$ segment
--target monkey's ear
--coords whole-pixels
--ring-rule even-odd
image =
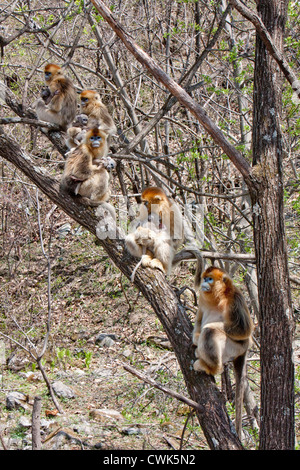
[[[228,277],[226,274],[222,277],[224,278],[222,279],[225,284],[228,284],[230,281],[229,275]]]

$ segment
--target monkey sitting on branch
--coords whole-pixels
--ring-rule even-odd
[[[108,140],[108,144],[110,144],[111,136],[117,133],[117,129],[111,116],[106,106],[102,102],[99,93],[93,90],[83,90],[80,95],[80,110],[81,114],[77,116],[76,121],[68,128],[67,133],[68,137],[66,143],[70,149],[75,147],[83,136],[87,129],[89,129],[97,127],[107,133],[109,137]],[[85,121],[84,125],[80,125],[80,121]]]
[[[45,85],[41,91],[41,97],[36,101],[34,105],[37,115],[40,120],[52,123],[66,130],[68,126],[75,118],[77,109],[77,94],[74,86],[71,80],[65,76],[61,67],[55,64],[47,64],[45,67]]]
[[[235,405],[236,409],[236,430],[241,439],[242,423],[242,411],[246,374],[246,364],[247,352],[252,343],[253,325],[245,299],[239,289],[234,285],[232,280],[226,272],[216,266],[211,266],[201,275],[201,281],[199,303],[193,334],[193,343],[196,347],[195,354],[197,358],[194,364],[195,371],[203,371],[210,375],[222,374],[224,364],[232,360],[233,362],[236,385]]]
[[[190,240],[190,235],[187,237],[186,225],[178,205],[168,197],[162,189],[157,187],[149,187],[143,191],[141,198],[142,202],[140,209],[139,214],[131,225],[130,232],[125,238],[125,245],[131,255],[140,258],[140,261],[136,267],[132,275],[132,281],[136,270],[140,264],[144,267],[156,268],[166,274],[170,274],[174,257],[176,250],[186,239]],[[194,252],[198,261],[195,283],[197,286],[200,278],[202,263],[202,259],[201,254],[195,246],[189,250]]]
[[[77,195],[81,196],[81,200],[84,204],[96,207],[105,203],[110,198],[110,174],[107,170],[107,161],[110,169],[112,159],[107,160],[108,149],[107,138],[107,134],[97,128],[88,131],[85,136],[83,143],[70,153],[66,161],[64,170],[61,181],[60,187],[61,191],[65,191],[73,195]],[[114,218],[114,207],[109,204],[104,204]]]

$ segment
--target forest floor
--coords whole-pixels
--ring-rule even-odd
[[[34,360],[20,345],[32,350],[41,350],[45,335],[48,310],[47,279],[47,264],[41,250],[38,234],[33,235],[29,242],[20,244],[17,255],[12,252],[0,262],[1,331],[7,336],[0,339],[3,355],[0,389],[0,433],[3,445],[10,449],[31,449],[31,419],[33,398],[39,395],[42,399],[41,421],[43,449],[171,450],[202,450],[209,449],[196,417],[188,406],[149,385],[123,368],[127,364],[171,390],[188,396],[177,360],[157,318],[151,308],[131,283],[115,268],[102,248],[96,245],[93,237],[64,215],[59,214],[51,241],[51,333],[47,350],[42,362],[51,383],[60,381],[72,391],[73,397],[57,397],[63,412],[58,413]],[[255,397],[259,400],[259,357],[254,351],[248,368]],[[185,286],[191,277],[188,266],[176,268],[170,280],[173,285]],[[7,398],[12,391],[24,393],[24,401],[19,402],[17,408],[7,409]],[[254,431],[248,430],[246,444],[247,448],[254,449],[258,443]],[[193,322],[196,309],[193,297],[186,291],[186,301]],[[300,353],[298,348],[295,355],[299,370]],[[228,410],[234,420],[234,409],[229,403]]]

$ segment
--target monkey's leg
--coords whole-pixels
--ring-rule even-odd
[[[224,333],[217,329],[205,327],[203,328],[199,337],[198,344],[196,352],[196,357],[198,357],[194,364],[194,369],[198,371],[202,370],[211,375],[215,375],[222,372],[223,368],[222,357],[222,352],[226,338]]]
[[[159,238],[155,240],[154,249],[154,258],[151,263],[149,267],[160,269],[165,273],[169,274],[171,270],[172,261],[173,257],[173,250],[171,244]]]
[[[147,249],[145,254],[142,255],[141,263],[143,267],[152,267],[151,264],[153,260],[153,256],[154,256],[152,252],[151,252]]]

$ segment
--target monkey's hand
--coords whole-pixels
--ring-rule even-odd
[[[139,226],[136,231],[135,236],[136,243],[140,245],[146,246],[153,243],[153,241],[155,238],[155,233],[148,228],[147,227]]]

